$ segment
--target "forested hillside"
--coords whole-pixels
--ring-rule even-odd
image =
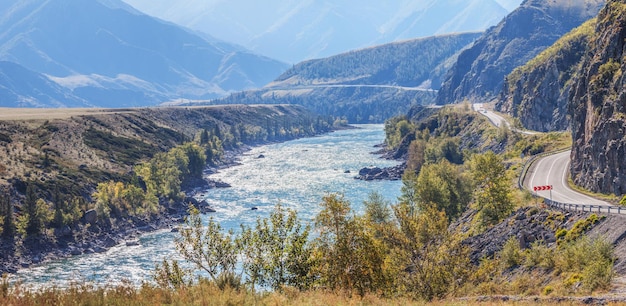
[[[420,87],[426,89],[439,89],[442,77],[446,70],[446,65],[454,61],[456,53],[474,41],[482,33],[465,33],[461,34],[442,35],[399,42],[353,51],[326,58],[307,61],[297,64],[265,87],[279,87],[305,85],[320,85],[343,84],[391,85],[409,87]]]
[[[381,123],[388,118],[404,113],[413,105],[425,105],[433,102],[442,77],[445,72],[454,61],[459,51],[471,44],[480,33],[465,33],[438,36],[394,43],[353,51],[328,58],[307,61],[296,65],[263,89],[235,93],[226,98],[210,101],[209,104],[297,104],[302,105],[324,116],[332,116],[353,123]]]

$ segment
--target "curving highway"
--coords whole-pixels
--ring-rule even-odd
[[[609,203],[578,192],[572,189],[569,185],[568,180],[571,150],[536,159],[529,168],[524,179],[523,186],[534,194],[556,202],[581,205],[608,206],[612,205]],[[498,127],[504,124],[510,125],[503,117],[491,111],[484,109],[482,104],[473,104],[473,109],[485,116],[489,119],[491,123]],[[551,185],[553,189],[550,191],[534,191],[533,186],[546,186]],[[516,132],[523,133],[528,135],[537,134],[537,132],[514,130]]]
[[[524,183],[524,187],[529,190],[542,197],[558,202],[572,204],[581,204],[592,205],[609,206],[610,204],[604,201],[599,200],[578,192],[570,188],[568,181],[570,158],[571,151],[567,151],[551,155],[536,160],[529,169],[526,175]],[[547,185],[553,185],[553,191],[533,191],[533,186],[544,186]]]

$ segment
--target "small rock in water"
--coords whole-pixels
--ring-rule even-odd
[[[251,210],[258,210],[258,207],[252,207]]]
[[[264,158],[266,157],[262,154],[260,154],[260,156],[259,154],[257,158],[260,159]]]
[[[351,173],[351,171],[349,170],[345,170],[344,173],[347,174]]]

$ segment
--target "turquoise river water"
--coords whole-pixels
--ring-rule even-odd
[[[395,202],[400,193],[401,181],[362,181],[353,179],[361,168],[374,165],[381,167],[394,166],[398,162],[384,160],[370,153],[376,150],[375,145],[384,141],[383,125],[359,125],[357,129],[343,130],[316,137],[257,147],[245,153],[240,159],[240,165],[221,170],[210,177],[232,184],[231,188],[206,190],[203,196],[217,212],[203,217],[212,217],[227,229],[239,229],[242,223],[252,226],[257,218],[268,216],[275,204],[279,202],[285,207],[295,209],[304,223],[311,222],[318,211],[321,198],[327,193],[342,193],[357,212],[362,212],[362,203],[371,192],[378,192],[391,202]],[[57,285],[61,287],[73,282],[90,281],[100,285],[113,284],[126,280],[136,284],[151,280],[155,264],[166,258],[178,258],[173,242],[177,234],[165,229],[140,236],[138,246],[116,246],[103,253],[77,256],[21,270],[12,278],[32,287]],[[255,206],[259,210],[250,210]],[[266,158],[258,158],[262,154]]]

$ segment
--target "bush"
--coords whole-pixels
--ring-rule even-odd
[[[515,236],[511,236],[504,245],[502,250],[500,254],[500,261],[504,269],[513,268],[519,266],[522,262],[522,253],[520,247],[519,242]]]

